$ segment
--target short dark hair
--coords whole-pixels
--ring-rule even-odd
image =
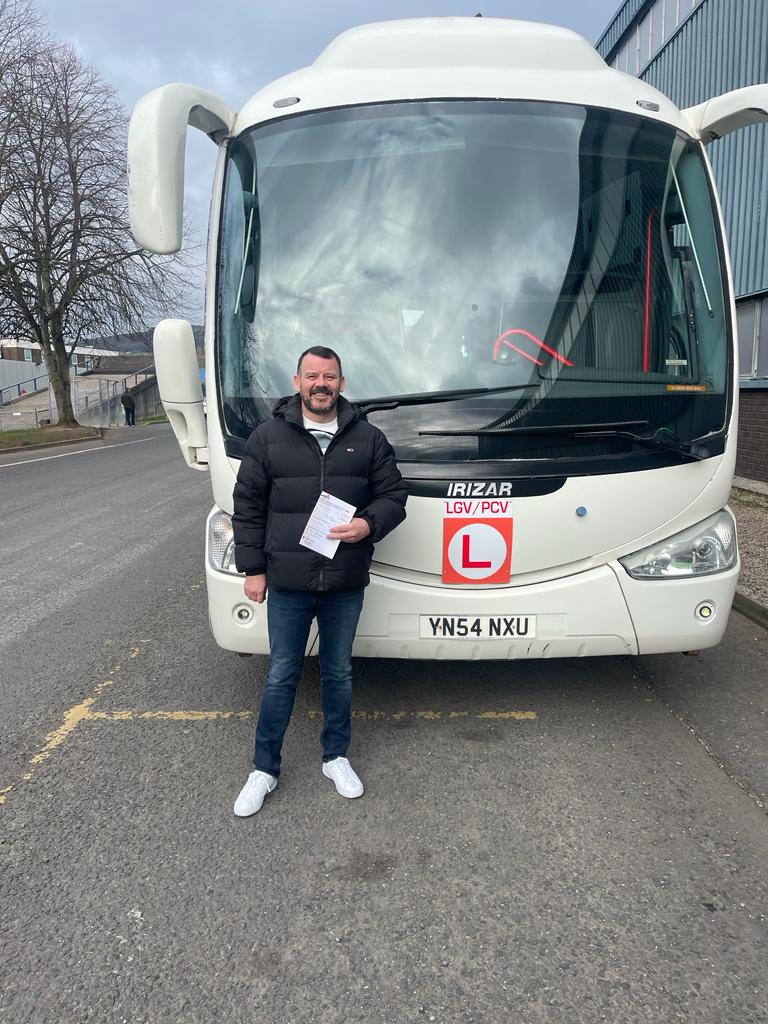
[[[297,366],[297,376],[300,376],[302,362],[305,356],[312,355],[325,359],[333,359],[337,362],[339,370],[340,379],[343,375],[341,360],[338,354],[333,350],[327,347],[321,346],[313,346],[304,351],[299,358]]]

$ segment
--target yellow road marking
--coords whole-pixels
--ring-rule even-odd
[[[55,750],[62,745],[73,730],[84,720],[89,717],[89,709],[97,698],[92,696],[87,698],[66,712],[62,724],[46,736],[44,745],[28,762],[32,769],[23,774],[20,781],[29,781],[33,776],[36,767],[48,759]],[[6,802],[7,794],[14,789],[15,783],[0,790],[0,806]],[[111,685],[111,681],[106,681],[97,688],[97,693],[107,685]]]
[[[88,697],[84,701],[67,711],[61,726],[47,735],[44,747],[30,759],[29,764],[35,766],[46,760],[56,748],[63,744],[67,737],[89,713],[89,708],[95,701],[95,697]]]
[[[19,781],[30,781],[37,767],[46,761],[66,740],[73,731],[84,721],[107,721],[120,722],[140,720],[159,720],[189,722],[240,719],[252,719],[256,714],[249,710],[157,710],[137,711],[126,709],[107,711],[91,710],[104,689],[115,684],[111,678],[96,685],[93,694],[67,711],[60,726],[46,735],[43,747],[29,759],[30,769],[21,776]],[[413,711],[401,710],[390,712],[383,710],[352,710],[352,719],[372,721],[401,721],[407,718],[413,718],[430,721],[472,718],[483,720],[537,720],[537,712],[516,710],[472,712],[468,710],[435,711],[426,709]],[[15,783],[0,789],[0,806],[6,802],[7,796],[19,783]],[[310,710],[306,713],[310,719],[322,719],[322,710]],[[139,656],[140,648],[134,646],[129,655],[132,659]],[[121,666],[116,665],[111,674],[116,674]],[[141,641],[144,645],[152,641]]]
[[[250,711],[203,711],[164,710],[137,712],[126,710],[108,712],[104,711],[90,712],[87,716],[89,720],[112,721],[129,721],[143,719],[167,720],[176,721],[204,721],[221,719],[244,718],[252,718],[254,713]]]
[[[56,729],[46,735],[43,747],[28,760],[29,770],[22,774],[17,782],[0,789],[0,806],[4,805],[9,793],[21,782],[30,781],[39,765],[48,760],[55,750],[61,746],[80,723],[92,717],[93,713],[90,709],[105,689],[114,685],[114,681],[110,677],[94,686],[93,694],[65,712],[62,724]],[[111,670],[110,675],[114,675],[121,669],[118,664]],[[131,653],[131,657],[136,657],[140,652],[140,648],[135,648],[136,654]],[[141,640],[141,644],[149,644],[151,640]]]
[[[172,710],[138,711],[122,709],[110,711],[89,711],[85,716],[86,720],[103,721],[166,720],[173,721],[204,721],[254,718],[255,712],[247,710]],[[532,720],[538,717],[535,711],[489,711],[478,713],[472,713],[468,711],[436,711],[430,710],[389,712],[382,710],[352,710],[352,719],[374,721],[392,720],[397,722],[409,717],[433,721],[445,719],[467,718],[471,716],[478,719],[515,720]],[[322,710],[308,710],[307,717],[311,719],[320,719],[324,716]]]
[[[537,718],[537,713],[532,711],[487,711],[475,715],[480,719],[505,719],[528,720]]]
[[[457,711],[446,711],[424,710],[409,711],[401,710],[390,712],[379,710],[370,711],[360,710],[352,710],[353,719],[376,720],[388,720],[401,721],[407,718],[417,718],[427,720],[437,720],[473,717],[479,719],[487,719],[532,720],[538,717],[537,712],[512,710],[508,711],[489,711],[474,713],[467,710]],[[311,710],[307,713],[310,718],[322,718],[322,711]]]

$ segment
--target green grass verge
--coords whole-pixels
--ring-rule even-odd
[[[50,426],[44,427],[5,431],[0,432],[0,451],[11,448],[32,447],[44,446],[57,441],[74,441],[87,439],[100,438],[100,433],[98,429],[90,427],[66,427]]]

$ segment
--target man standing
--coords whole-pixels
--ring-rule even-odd
[[[121,403],[124,409],[126,424],[135,426],[135,399],[129,390],[124,390],[121,396]]]
[[[278,402],[271,420],[260,425],[249,437],[235,486],[233,523],[236,567],[246,574],[245,593],[248,599],[262,604],[269,589],[267,612],[271,659],[256,731],[254,767],[233,808],[238,817],[258,812],[266,795],[275,789],[280,771],[282,741],[290,719],[312,619],[318,620],[322,707],[324,720],[321,738],[324,775],[333,781],[339,794],[350,799],[362,795],[364,787],[346,757],[351,731],[351,652],[375,544],[405,519],[406,487],[397,468],[394,452],[381,431],[368,423],[340,394],[345,386],[340,359],[333,350],[317,346],[302,353],[293,382],[297,393]],[[348,524],[332,527],[328,537],[341,541],[332,560],[301,545],[300,538],[322,490],[356,507],[355,517]]]

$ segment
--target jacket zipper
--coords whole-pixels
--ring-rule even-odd
[[[326,457],[336,442],[337,437],[350,425],[346,422],[343,427],[338,427],[336,432],[328,443],[325,453],[313,438],[313,443],[316,444],[318,450],[321,455],[321,490],[326,490]],[[326,564],[324,561],[321,566],[321,590],[326,590]]]
[[[303,426],[296,423],[292,424],[298,428],[305,437],[307,441],[319,455],[320,461],[320,487],[321,493],[324,489],[325,465],[325,458],[327,453],[340,435],[350,424],[349,422],[342,427],[339,427],[330,442],[324,453],[316,440],[310,437]],[[319,591],[325,590],[325,585],[324,562],[321,562],[319,573]]]
[[[316,441],[313,440],[320,452],[320,483],[321,493],[324,489],[325,453],[320,448]],[[320,567],[320,584],[319,589],[324,591],[324,561],[322,561]],[[329,448],[332,441],[328,445]]]

